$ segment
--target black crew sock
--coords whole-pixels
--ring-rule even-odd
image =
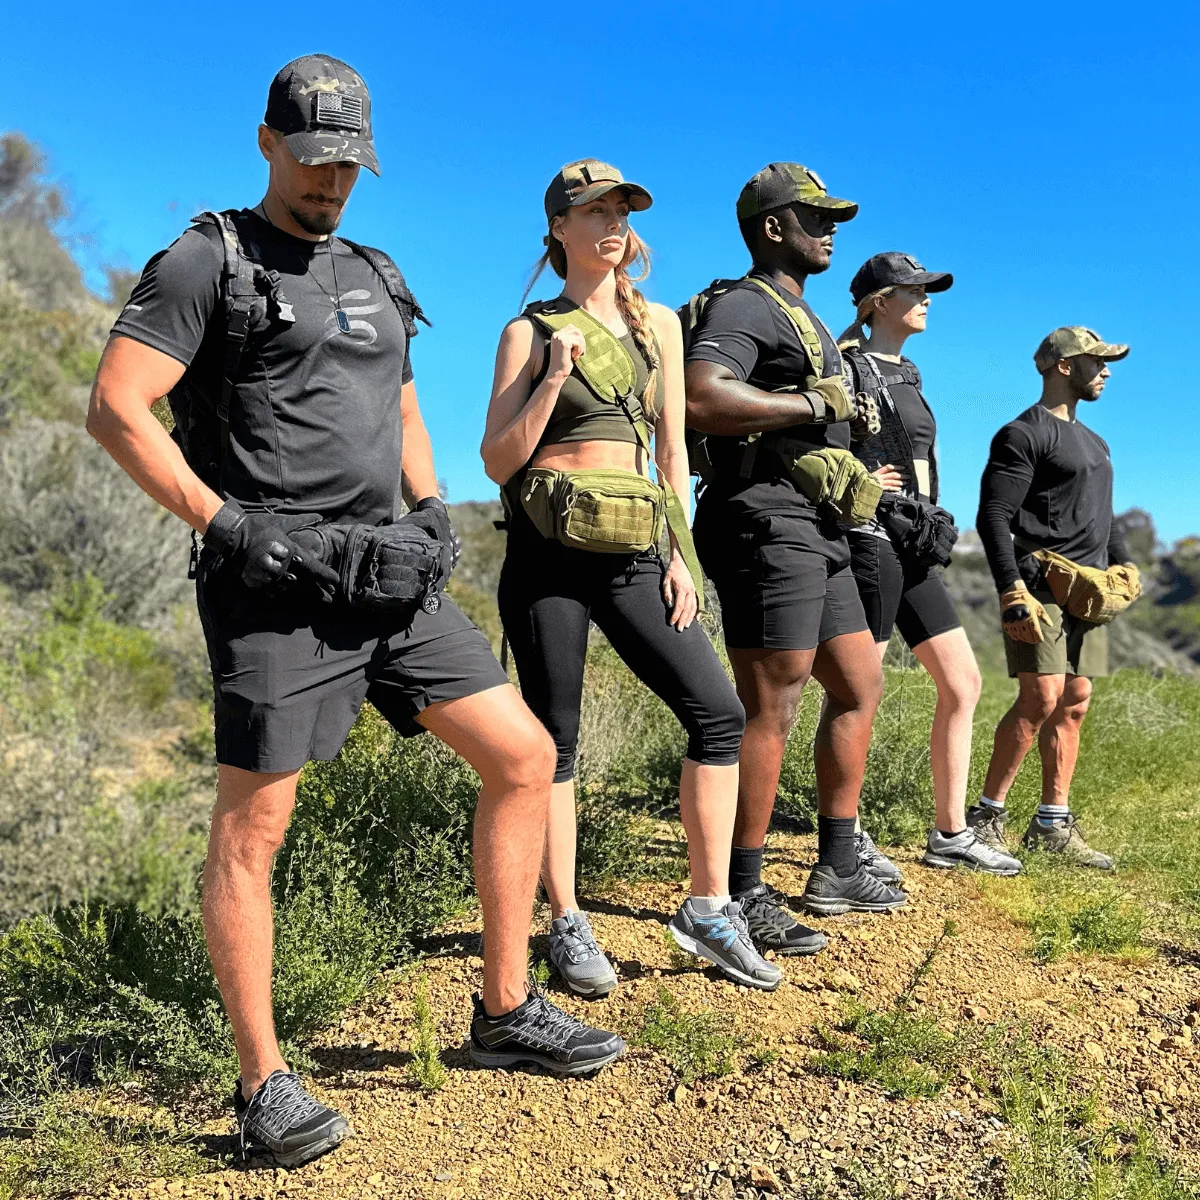
[[[837,818],[818,815],[818,864],[832,867],[838,876],[844,878],[854,875],[858,869],[857,847],[855,840],[855,818]]]
[[[765,847],[753,848],[741,847],[734,845],[731,852],[729,887],[731,895],[735,897],[749,890],[761,882],[761,872]]]

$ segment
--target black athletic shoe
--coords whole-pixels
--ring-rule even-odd
[[[826,935],[799,923],[786,908],[786,899],[783,894],[762,882],[733,898],[740,903],[754,945],[761,952],[772,950],[781,955],[813,955],[825,948],[828,941]]]
[[[593,1073],[610,1064],[624,1053],[627,1044],[617,1034],[590,1027],[550,1003],[540,991],[531,989],[528,999],[515,1010],[497,1019],[490,1018],[484,1008],[481,995],[476,992],[470,1040],[470,1058],[476,1065],[494,1069],[533,1065],[559,1076],[580,1076]]]
[[[876,878],[889,885],[899,885],[903,880],[903,874],[893,861],[880,851],[867,832],[860,830],[855,835],[857,857],[859,866],[865,869]]]
[[[831,866],[818,864],[811,872],[800,904],[806,911],[823,916],[839,915],[848,912],[880,913],[902,907],[908,902],[905,893],[886,885],[861,867],[852,876],[840,877]]]
[[[281,1168],[295,1168],[311,1161],[333,1149],[351,1134],[351,1127],[344,1117],[313,1099],[305,1090],[298,1075],[278,1069],[268,1077],[247,1103],[243,1096],[239,1079],[233,1097],[243,1157],[255,1149],[265,1150]]]

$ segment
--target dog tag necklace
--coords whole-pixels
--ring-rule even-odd
[[[349,317],[340,304],[340,290],[337,283],[335,259],[332,244],[332,234],[327,243],[329,254],[329,259],[333,278],[334,294],[332,298],[335,308],[334,316],[338,327],[342,333],[347,334],[351,333],[351,325]]]

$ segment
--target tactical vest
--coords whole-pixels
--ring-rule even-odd
[[[189,466],[208,486],[219,492],[221,463],[228,448],[230,408],[237,385],[242,355],[248,340],[273,320],[294,322],[294,312],[284,293],[278,271],[265,269],[248,211],[232,210],[202,212],[192,220],[192,228],[215,227],[221,238],[223,261],[219,285],[219,303],[225,327],[224,351],[219,394],[212,395],[185,375],[167,396],[175,425],[172,434]],[[378,275],[400,315],[408,338],[416,336],[416,318],[430,325],[395,263],[383,252],[340,237],[341,242],[367,262]]]
[[[911,441],[890,391],[891,387],[904,382],[915,387],[928,410],[929,406],[920,389],[920,376],[914,364],[903,358],[896,364],[887,363],[888,374],[884,374],[881,364],[857,345],[843,347],[843,358],[850,366],[855,392],[864,391],[875,400],[879,410],[881,428],[878,435],[853,444],[854,453],[866,463],[891,464],[902,470],[915,487],[917,478]],[[929,457],[930,501],[937,504],[939,494],[936,449],[931,447]]]

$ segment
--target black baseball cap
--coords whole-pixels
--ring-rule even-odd
[[[885,252],[872,257],[860,268],[851,281],[850,288],[853,301],[856,306],[869,295],[888,287],[911,285],[921,285],[928,294],[948,290],[953,285],[953,275],[945,272],[929,272],[912,256],[898,252]]]
[[[373,142],[369,93],[364,81],[349,65],[333,57],[318,54],[304,56],[291,61],[278,72],[270,87],[264,123],[285,136],[289,148],[300,163],[310,166],[341,162],[357,163],[380,175]]]

